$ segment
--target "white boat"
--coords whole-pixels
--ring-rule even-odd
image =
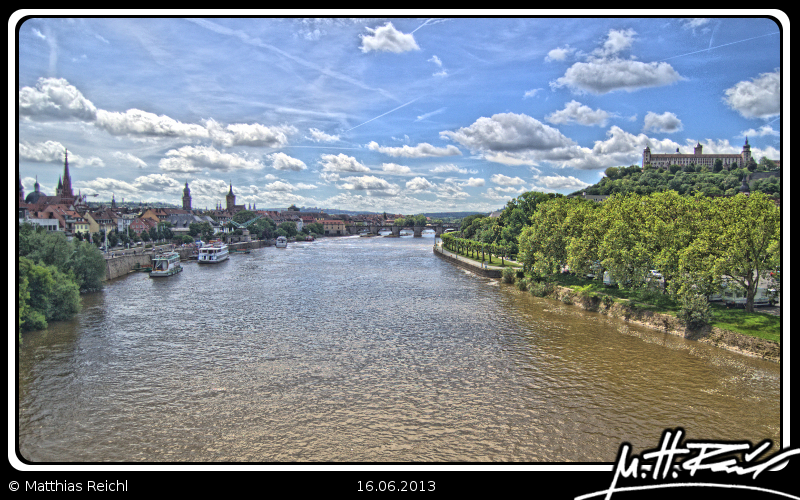
[[[391,235],[392,233],[391,229],[381,229],[378,231],[378,235],[380,236],[384,236]]]
[[[279,236],[276,240],[276,248],[286,248],[288,242],[287,238],[283,236]]]
[[[216,241],[212,241],[200,248],[198,258],[198,263],[218,263],[227,260],[229,256],[228,246],[217,239]]]
[[[414,230],[412,229],[401,229],[399,233],[400,238],[401,237],[414,236]]]
[[[169,276],[179,273],[183,270],[180,261],[180,255],[176,252],[169,252],[167,253],[161,254],[154,257],[152,263],[152,269],[150,273],[150,277]]]

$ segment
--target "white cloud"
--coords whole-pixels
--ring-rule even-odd
[[[140,168],[143,168],[147,166],[147,163],[142,160],[134,155],[127,153],[123,153],[118,151],[113,153],[113,157],[124,162],[132,163],[136,165]]]
[[[620,30],[610,29],[602,48],[595,49],[592,55],[602,58],[613,56],[630,47],[633,41],[633,38],[636,33],[633,29],[624,30]]]
[[[485,184],[485,180],[481,178],[474,178],[470,177],[465,183],[465,185],[472,187],[477,187],[484,186]]]
[[[305,170],[307,167],[303,161],[289,156],[280,152],[267,155],[267,157],[272,163],[272,167],[277,170],[287,170],[298,171]]]
[[[400,165],[393,163],[385,163],[381,166],[384,173],[394,175],[411,175],[412,173],[411,169],[407,166]]]
[[[539,91],[544,90],[541,88],[537,88],[525,92],[523,98],[534,97]]]
[[[431,173],[446,173],[453,172],[457,173],[466,174],[470,173],[475,174],[478,172],[475,170],[469,170],[465,168],[459,167],[453,164],[448,164],[446,165],[439,165],[430,170]]]
[[[387,22],[384,26],[373,29],[371,28],[365,28],[373,35],[360,35],[362,40],[361,50],[365,53],[371,51],[387,51],[396,53],[400,53],[415,50],[420,50],[412,34],[405,34],[395,29],[391,22]]]
[[[76,119],[86,121],[95,121],[97,110],[93,103],[84,97],[80,91],[62,78],[39,78],[35,88],[29,87],[23,87],[18,94],[19,114],[39,120],[61,120]]]
[[[458,200],[464,199],[470,197],[469,193],[464,192],[456,179],[447,179],[438,185],[438,190],[435,195],[439,198]]]
[[[461,128],[456,131],[446,131],[440,132],[440,136],[452,139],[474,151],[510,152],[519,151],[544,151],[571,145],[575,143],[556,129],[543,124],[534,118],[523,114],[505,113],[493,115],[491,118],[481,117],[468,127]]]
[[[366,190],[368,195],[375,195],[380,196],[391,195],[393,196],[399,194],[399,186],[391,183],[381,178],[370,175],[353,176],[342,179],[343,184],[338,184],[336,188],[348,190]]]
[[[566,104],[564,109],[554,112],[544,118],[549,122],[555,124],[562,124],[577,123],[583,125],[591,126],[596,125],[605,126],[608,120],[612,115],[606,111],[599,109],[593,110],[577,101],[573,100]]]
[[[740,133],[738,137],[757,137],[769,135],[777,136],[781,135],[780,131],[774,130],[770,125],[763,125],[757,130],[752,128],[747,130]]]
[[[766,118],[780,114],[780,101],[781,95],[780,68],[772,73],[763,73],[751,81],[742,81],[730,88],[725,90],[724,102],[747,118]]]
[[[587,91],[593,94],[603,94],[618,90],[623,90],[630,92],[643,88],[661,86],[673,83],[683,78],[666,62],[645,63],[633,60],[614,59],[576,63],[567,70],[564,76],[559,78],[550,84],[553,88],[567,86],[577,93]]]
[[[311,135],[310,139],[316,142],[334,142],[339,141],[340,137],[339,135],[330,135],[323,132],[315,128],[309,128]]]
[[[265,184],[265,188],[270,191],[293,191],[297,189],[297,188],[289,183],[279,180],[266,185]]]
[[[427,191],[433,188],[434,184],[422,177],[416,177],[406,182],[406,188],[413,192]]]
[[[632,30],[617,30],[611,29],[602,47],[595,49],[585,62],[577,62],[567,69],[563,76],[550,83],[551,88],[570,87],[573,92],[580,93],[589,92],[595,94],[603,94],[618,90],[624,90],[630,92],[643,88],[667,85],[683,79],[671,65],[665,62],[644,63],[633,59],[621,59],[618,54],[631,46],[636,33]]]
[[[209,136],[215,144],[229,147],[238,145],[264,147],[278,147],[285,146],[288,142],[287,134],[293,134],[297,132],[296,128],[292,126],[267,126],[256,123],[250,124],[230,124],[224,127],[212,119],[208,119],[205,123]]]
[[[679,131],[683,129],[681,120],[672,112],[666,112],[660,115],[653,112],[648,112],[645,117],[644,122],[644,130],[647,131],[652,130],[658,132],[670,133]]]
[[[431,59],[428,59],[428,62],[432,62],[436,64],[437,66],[442,67],[442,62],[437,55],[433,55]]]
[[[406,145],[399,147],[382,147],[373,141],[368,144],[369,149],[396,157],[407,157],[411,158],[430,157],[435,157],[461,155],[460,151],[457,147],[452,145],[442,148],[438,148],[426,143],[421,143],[414,147]]]
[[[323,172],[370,172],[370,169],[359,162],[355,158],[340,153],[339,155],[325,154],[321,155],[322,162],[320,162],[323,167]]]
[[[495,174],[491,176],[490,180],[496,184],[505,186],[520,185],[525,184],[524,180],[518,177],[511,177],[501,174]]]
[[[263,163],[259,160],[251,160],[236,154],[220,152],[212,146],[185,146],[175,150],[170,150],[166,153],[167,157],[159,160],[159,168],[166,171],[191,173],[201,171],[205,169],[226,172],[247,169],[260,169],[264,167]]]
[[[590,186],[591,184],[582,181],[573,176],[562,176],[558,175],[552,176],[547,176],[535,175],[534,179],[537,184],[540,184],[549,189],[556,190],[562,190],[566,189],[573,190],[581,189]]]
[[[556,61],[561,61],[565,59],[569,55],[574,52],[575,48],[570,48],[568,44],[566,46],[550,50],[545,58],[545,62]]]
[[[60,143],[56,141],[47,141],[43,143],[31,143],[23,141],[18,144],[19,159],[45,163],[54,163],[60,165],[64,165],[65,155],[65,147]],[[69,151],[68,156],[69,165],[76,168],[93,167],[104,167],[105,165],[102,159],[95,157],[86,158]]]

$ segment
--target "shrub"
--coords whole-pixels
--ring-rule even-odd
[[[528,280],[525,278],[521,278],[516,281],[516,286],[519,290],[524,291],[528,290]]]
[[[709,303],[705,296],[691,294],[682,298],[681,303],[681,307],[678,316],[686,325],[690,330],[697,330],[709,324],[712,320],[712,315]]]
[[[510,268],[504,268],[502,272],[502,279],[504,283],[514,283],[516,276],[516,270],[513,268],[508,267]]]
[[[539,297],[543,297],[547,296],[551,294],[553,290],[553,286],[551,283],[536,281],[532,281],[529,285],[529,292],[533,295]]]

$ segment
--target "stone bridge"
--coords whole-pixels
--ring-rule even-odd
[[[443,234],[446,230],[451,229],[457,231],[461,228],[459,223],[442,223],[438,224],[430,224],[423,226],[405,226],[407,227],[392,225],[351,225],[346,228],[347,233],[351,235],[359,234],[363,231],[367,231],[376,236],[380,231],[387,230],[391,231],[393,236],[399,236],[401,229],[413,229],[415,237],[420,237],[423,230],[430,229],[434,230],[437,237]]]

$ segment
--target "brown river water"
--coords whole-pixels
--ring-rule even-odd
[[[143,272],[110,281],[102,291],[83,296],[83,310],[72,320],[52,324],[47,330],[23,335],[18,368],[18,455],[30,462],[614,462],[621,442],[630,442],[635,452],[656,447],[663,430],[681,427],[691,440],[773,440],[776,449],[781,445],[780,365],[670,335],[519,291],[510,286],[463,271],[434,256],[431,238],[371,238],[345,237],[259,249],[215,265],[184,264],[184,271],[170,278],[150,278]]]

